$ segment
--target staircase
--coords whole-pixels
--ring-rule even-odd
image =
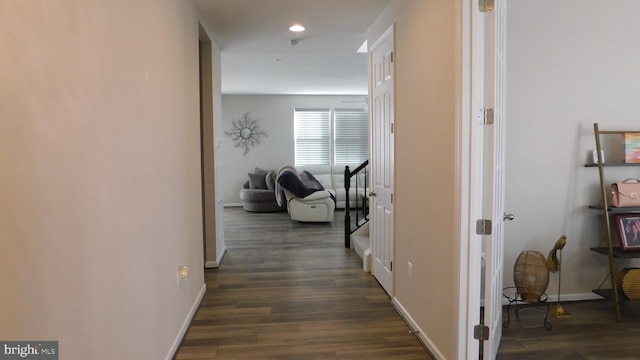
[[[349,166],[345,166],[344,180],[346,196],[345,209],[345,248],[353,248],[363,261],[363,270],[367,272],[371,272],[371,255],[369,233],[367,183],[368,175],[368,160],[359,165],[355,170],[350,171]],[[355,182],[354,193],[356,197],[354,201],[355,207],[351,208],[350,193],[352,180],[355,176]],[[352,213],[356,219],[352,225]]]
[[[363,261],[363,270],[367,272],[371,272],[371,254],[369,232],[369,223],[368,221],[352,233],[350,237],[351,245]]]

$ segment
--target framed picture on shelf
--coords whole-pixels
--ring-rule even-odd
[[[640,163],[640,133],[634,133],[629,132],[623,133],[624,141],[624,157],[625,163]]]
[[[614,218],[621,249],[624,251],[640,251],[640,214],[615,214]]]

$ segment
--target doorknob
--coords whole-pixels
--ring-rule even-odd
[[[504,213],[503,218],[503,220],[507,220],[511,221],[515,218],[513,214],[508,214]]]
[[[373,191],[369,193],[370,198],[371,197],[375,197],[377,195],[375,191],[374,193]]]

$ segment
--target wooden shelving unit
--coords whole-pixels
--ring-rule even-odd
[[[599,158],[603,151],[601,139],[601,135],[621,135],[629,132],[636,133],[640,133],[640,130],[630,131],[603,131],[599,129],[598,123],[594,123],[594,132],[598,157],[598,163],[585,165],[587,167],[597,167],[599,171],[600,188],[602,200],[600,206],[589,206],[589,208],[602,211],[604,216],[606,246],[600,247],[592,247],[591,250],[597,253],[602,254],[607,256],[609,261],[609,275],[611,282],[611,289],[605,289],[601,288],[592,290],[593,292],[607,299],[613,300],[615,305],[615,314],[617,322],[621,320],[620,309],[621,303],[633,302],[640,303],[640,300],[629,300],[623,292],[618,289],[617,280],[619,268],[616,264],[616,259],[631,259],[640,258],[640,252],[627,252],[623,251],[618,247],[613,245],[613,241],[614,237],[612,233],[611,215],[618,213],[629,213],[640,212],[640,207],[632,207],[618,208],[609,206],[609,184],[605,183],[604,170],[605,167],[639,167],[640,164],[630,163],[610,163],[604,164],[604,159]]]

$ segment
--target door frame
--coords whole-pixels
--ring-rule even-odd
[[[374,105],[376,101],[374,94],[376,74],[375,64],[373,54],[378,48],[389,40],[391,41],[392,49],[392,58],[393,58],[395,50],[395,24],[391,24],[376,40],[368,49],[369,79],[369,100],[370,128],[369,132],[370,144],[369,148],[371,173],[370,182],[370,189],[375,192],[375,175],[377,171],[379,163],[376,154],[376,147],[374,133],[376,126],[374,123],[376,115],[374,109]],[[377,280],[390,297],[393,298],[395,294],[395,274],[393,270],[393,263],[395,259],[395,212],[393,202],[390,206],[393,212],[390,217],[390,250],[389,281],[384,281],[376,276],[376,256],[374,242],[376,236],[384,236],[376,227],[376,209],[377,197],[369,201],[370,215],[370,247],[372,251],[371,258],[371,273]],[[392,139],[390,159],[391,164],[385,164],[385,167],[390,166],[391,176],[391,200],[393,197],[395,182],[395,150],[393,150],[395,143]],[[391,106],[392,125],[395,117],[395,62],[391,60],[390,64],[393,74],[391,81],[393,88],[393,97],[390,102]],[[389,136],[394,137],[393,131]]]
[[[218,243],[221,239],[222,228],[223,224],[217,219],[219,218],[216,193],[221,190],[217,188],[216,177],[215,154],[216,150],[214,110],[214,85],[213,81],[214,63],[212,56],[213,43],[205,30],[199,23],[199,54],[200,102],[200,130],[201,176],[203,235],[203,263],[205,268],[217,268],[224,254],[224,246],[222,252]]]
[[[459,221],[460,241],[458,328],[457,359],[480,359],[480,341],[474,338],[474,327],[480,323],[482,251],[483,236],[476,234],[476,221],[486,216],[483,207],[483,193],[492,190],[485,187],[483,169],[485,165],[484,152],[485,144],[483,118],[482,110],[485,106],[485,24],[484,13],[480,11],[478,0],[463,0],[457,3],[458,8],[460,35],[458,39],[460,52],[458,59],[459,77],[457,83],[457,89],[459,101],[458,106],[457,148],[459,164],[457,168],[460,211]],[[503,219],[492,219],[499,222]]]

